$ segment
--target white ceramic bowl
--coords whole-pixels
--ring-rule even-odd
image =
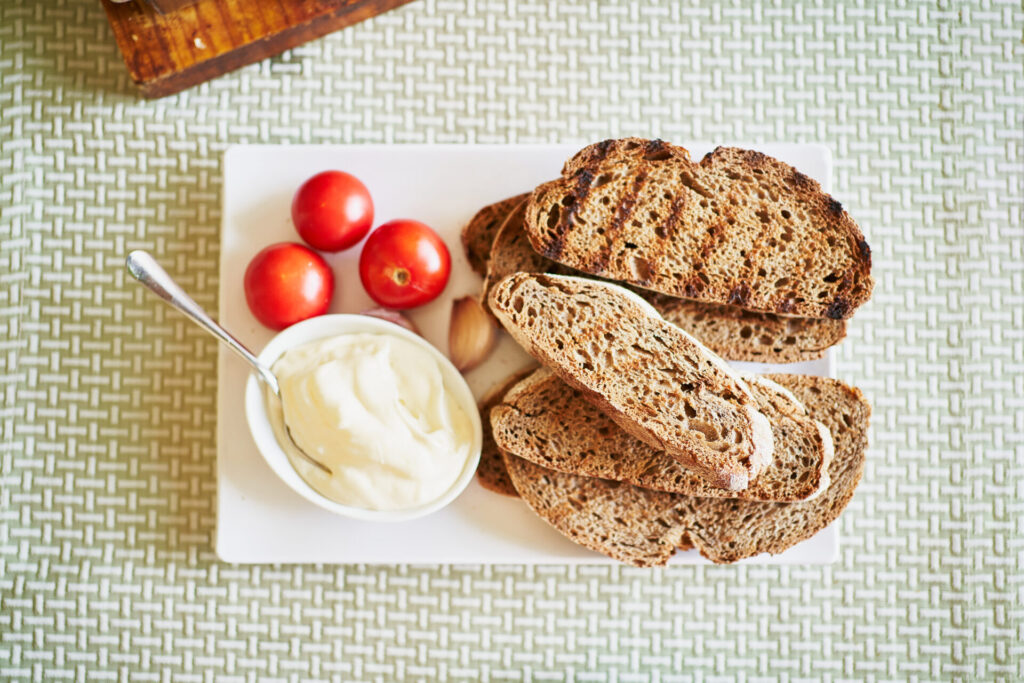
[[[392,335],[414,343],[432,355],[440,366],[444,384],[470,419],[473,431],[470,454],[459,477],[445,494],[432,502],[409,509],[380,511],[340,504],[320,494],[300,477],[277,441],[269,418],[262,384],[252,373],[247,380],[245,402],[247,420],[257,448],[268,464],[281,480],[302,497],[324,509],[351,518],[373,521],[404,521],[424,516],[446,506],[462,492],[473,477],[479,461],[482,442],[482,429],[475,399],[461,374],[441,352],[421,337],[393,323],[364,315],[332,314],[311,318],[287,328],[276,335],[257,357],[269,367],[288,349],[323,338],[356,333],[374,333]]]

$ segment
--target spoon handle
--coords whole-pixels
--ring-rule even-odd
[[[136,250],[129,253],[126,259],[127,269],[136,279],[164,301],[181,312],[197,324],[219,339],[249,363],[259,374],[276,396],[280,393],[276,378],[270,370],[262,363],[239,341],[213,320],[209,316],[166,272],[148,252],[141,250]]]

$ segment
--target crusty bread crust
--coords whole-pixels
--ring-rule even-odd
[[[657,140],[629,138],[601,142],[584,148],[566,163],[560,179],[536,187],[527,205],[525,226],[534,249],[545,257],[581,271],[668,294],[714,304],[733,304],[752,310],[813,318],[846,319],[870,297],[872,289],[870,248],[858,226],[837,201],[822,190],[819,184],[786,164],[756,151],[719,147],[695,164],[685,149]]]
[[[461,241],[469,264],[474,271],[481,275],[486,274],[486,265],[495,234],[509,212],[528,197],[528,192],[517,196],[507,198],[481,208],[462,229],[461,236]]]
[[[822,494],[804,502],[778,503],[700,498],[645,489],[628,484],[553,471],[508,453],[504,455],[510,478],[525,502],[549,524],[575,542],[620,561],[642,567],[665,565],[679,547],[693,546],[714,563],[730,563],[765,552],[777,554],[810,537],[834,521],[850,501],[863,472],[870,408],[860,391],[835,379],[792,375],[774,375],[770,378],[792,391],[814,417],[829,429],[835,444],[835,455],[828,470],[832,482]]]
[[[735,370],[688,334],[661,318],[647,302],[629,291],[612,284],[587,279],[540,274],[517,273],[498,282],[489,295],[489,308],[522,347],[603,411],[623,429],[706,477],[713,486],[743,491],[771,460],[772,432],[767,419],[758,411],[751,391]]]
[[[773,462],[744,491],[731,491],[715,487],[677,461],[628,434],[549,370],[539,369],[510,388],[489,412],[493,438],[498,449],[557,471],[624,482],[645,488],[700,497],[789,502],[807,499],[819,492],[827,483],[827,471],[833,455],[831,433],[810,416],[788,390],[764,378],[748,377],[748,383],[758,402],[758,408],[772,423],[774,446]]]

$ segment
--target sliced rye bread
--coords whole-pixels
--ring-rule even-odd
[[[693,335],[713,351],[729,360],[786,363],[820,358],[830,346],[835,345],[846,336],[846,322],[841,320],[801,318],[748,311],[735,306],[701,303],[641,290],[636,292],[654,306],[665,319]],[[483,283],[481,299],[485,306],[490,290],[499,279],[516,272],[530,272],[560,274],[577,274],[573,270],[541,256],[533,249],[523,227],[526,206],[524,202],[511,210],[495,236],[487,264],[487,272]]]
[[[490,292],[489,308],[520,345],[634,436],[677,459],[716,486],[736,490],[744,490],[772,459],[772,433],[768,421],[757,409],[756,398],[737,372],[687,333],[667,322],[644,299],[616,285],[588,279],[542,274],[518,273],[500,280]]]
[[[774,444],[772,463],[744,491],[731,491],[711,486],[701,477],[675,460],[625,432],[574,389],[546,369],[539,369],[509,389],[490,411],[491,438],[496,448],[556,471],[628,483],[648,489],[685,494],[697,497],[789,502],[807,499],[827,486],[828,466],[833,456],[831,433],[820,423],[814,420],[787,390],[764,378],[747,377],[747,382],[757,401],[759,409],[772,424]]]
[[[814,318],[846,319],[871,296],[870,250],[857,224],[819,184],[781,161],[751,150],[720,147],[693,164],[686,149],[657,140],[628,138],[606,141],[586,147],[566,162],[560,179],[536,187],[527,206],[525,226],[534,249],[542,255],[577,270],[671,295],[716,304],[732,304],[753,310]]]
[[[831,482],[826,490],[811,500],[794,503],[776,503],[700,498],[645,489],[628,484],[557,472],[505,452],[504,456],[510,477],[524,501],[542,518],[573,541],[618,560],[641,567],[665,565],[678,548],[692,546],[715,563],[728,563],[763,553],[778,554],[819,532],[838,517],[851,499],[863,472],[870,408],[859,390],[834,379],[791,375],[771,375],[771,379],[786,387],[831,431],[836,451],[828,472]]]
[[[644,297],[669,321],[691,334],[719,355],[729,360],[771,363],[790,363],[821,358],[829,347],[836,345],[846,336],[846,321],[821,318],[803,318],[750,311],[731,305],[707,304],[648,292]]]
[[[531,367],[512,374],[491,388],[479,403],[482,431],[482,441],[481,454],[476,474],[479,482],[486,489],[506,496],[519,497],[509,478],[502,455],[494,441],[489,414],[492,408],[500,403],[509,389],[534,372],[535,368]]]
[[[486,274],[486,265],[494,238],[495,234],[510,211],[528,197],[528,192],[517,196],[507,198],[481,208],[462,229],[461,240],[469,264],[474,271],[481,275]]]
[[[504,452],[506,468],[520,496],[534,512],[566,537],[578,544],[622,562],[641,567],[664,566],[678,548],[688,546],[687,523],[688,506],[680,499],[684,496],[640,488],[619,482],[557,472]]]
[[[767,375],[770,379],[789,389],[817,420],[823,423],[832,433],[836,453],[829,469],[830,484],[822,494],[808,501],[795,503],[765,503],[719,500],[693,505],[687,537],[706,557],[717,563],[732,562],[764,552],[776,554],[812,536],[836,519],[849,502],[862,476],[871,408],[859,389],[830,378],[794,375]]]

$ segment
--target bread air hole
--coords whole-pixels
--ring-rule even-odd
[[[694,419],[691,419],[688,425],[690,429],[701,434],[706,441],[717,441],[719,438],[719,434],[717,428],[713,425],[709,423]]]
[[[631,260],[631,268],[633,273],[633,277],[638,281],[643,282],[649,281],[652,277],[653,271],[650,264],[644,259],[638,256],[634,256]]]
[[[643,158],[648,161],[664,161],[673,158],[670,149],[660,148],[651,151],[645,154]]]
[[[603,186],[611,182],[614,178],[613,174],[606,173],[597,176],[591,188],[598,188]]]
[[[550,208],[547,219],[546,224],[548,228],[552,229],[556,227],[559,221],[560,215],[560,209],[558,204],[554,204]]]

